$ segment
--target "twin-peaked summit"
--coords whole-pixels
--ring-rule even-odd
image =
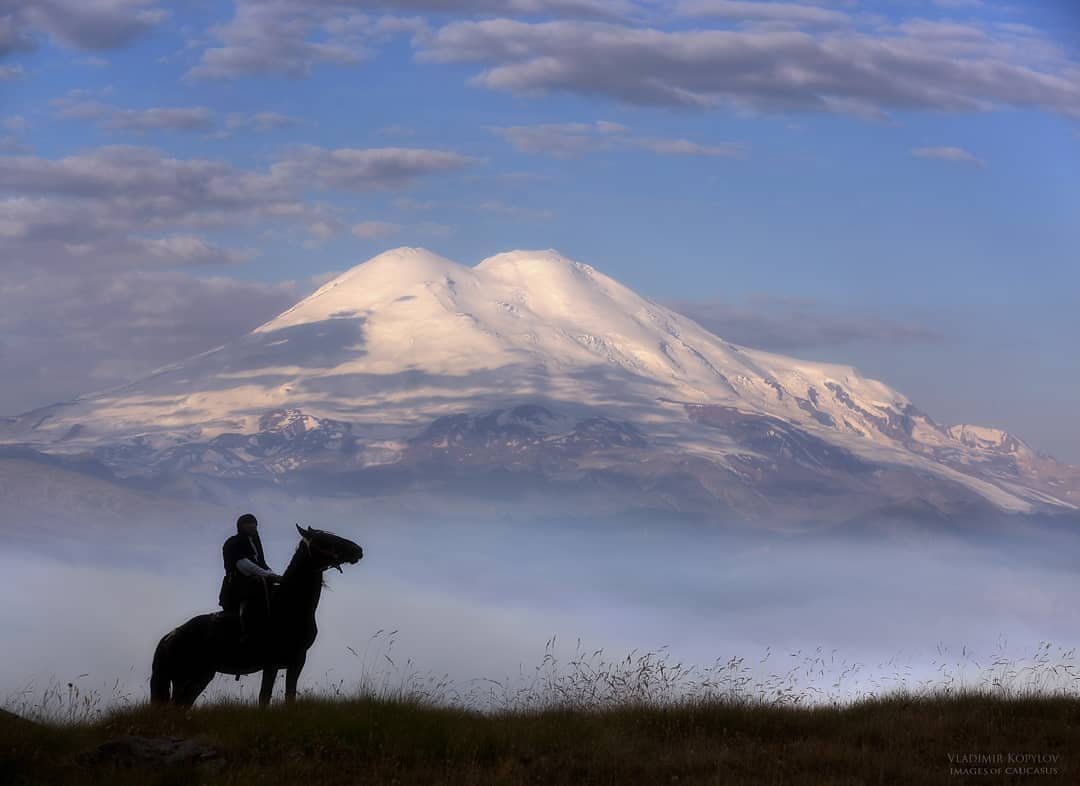
[[[553,251],[513,251],[492,256],[469,268],[421,249],[403,248],[385,252],[333,279],[294,307],[254,331],[261,336],[341,320],[357,320],[363,337],[349,370],[363,373],[446,375],[457,378],[512,369],[512,381],[500,374],[496,394],[548,397],[569,402],[602,403],[610,407],[656,403],[658,399],[704,404],[739,404],[820,424],[830,421],[833,395],[818,399],[813,389],[829,383],[841,386],[853,400],[872,408],[904,409],[909,401],[886,386],[864,378],[850,367],[797,361],[740,347],[716,337],[691,320],[645,298],[588,265],[570,260]],[[842,404],[834,423],[863,419],[859,412]],[[873,424],[869,420],[857,429],[867,435]],[[343,370],[322,368],[316,374]]]
[[[568,259],[553,251],[513,251],[489,257],[472,268],[458,264],[423,249],[403,248],[385,252],[333,279],[291,309],[257,329],[259,333],[346,317],[363,320],[368,363],[391,364],[441,373],[459,374],[511,364],[540,363],[554,368],[610,363],[677,376],[678,369],[671,358],[663,357],[661,346],[678,317],[588,266]]]
[[[1076,502],[1080,476],[1004,433],[972,426],[948,428],[937,424],[898,392],[845,366],[804,361],[734,345],[592,268],[549,250],[499,253],[469,268],[422,249],[399,247],[342,273],[286,311],[243,337],[123,386],[9,419],[0,439],[49,452],[91,452],[119,473],[180,472],[273,480],[337,473],[347,487],[374,470],[394,472],[405,489],[449,476],[509,473],[527,486],[604,479],[633,488],[645,505],[768,509],[786,499],[794,506],[822,503],[819,514],[828,518],[837,500],[859,499],[852,511],[880,505],[929,505],[936,510],[984,505],[1011,511],[1070,508]]]
[[[511,299],[535,320],[553,323],[584,315],[573,309],[591,306],[606,318],[618,318],[617,307],[641,300],[631,291],[587,265],[567,259],[555,251],[512,251],[489,257],[473,267],[461,265],[422,248],[403,247],[387,251],[339,275],[293,307],[258,329],[263,331],[338,317],[388,311],[405,311],[433,303],[452,314],[459,308],[478,310],[494,320],[501,316],[491,305],[509,304]],[[605,300],[615,300],[616,310],[605,304]]]
[[[628,355],[621,359],[630,366],[656,351],[655,326],[648,319],[661,320],[660,309],[591,267],[567,259],[553,251],[516,251],[491,256],[473,267],[461,265],[422,249],[398,248],[379,255],[333,279],[292,308],[255,330],[262,334],[338,319],[362,319],[367,367],[384,371],[394,367],[456,375],[524,362],[556,365],[592,364],[602,355],[605,363],[615,357],[603,349],[614,339]]]

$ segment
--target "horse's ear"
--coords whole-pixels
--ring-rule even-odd
[[[312,537],[316,534],[314,530],[309,526],[307,528],[307,537]]]
[[[307,532],[301,528],[299,524],[295,524],[296,528],[301,538],[306,541],[310,538],[311,534],[310,527],[309,527]]]

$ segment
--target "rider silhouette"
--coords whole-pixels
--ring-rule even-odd
[[[269,615],[269,582],[281,582],[281,577],[268,568],[258,533],[258,522],[255,516],[249,513],[239,517],[236,524],[238,533],[230,537],[224,542],[222,550],[225,574],[219,595],[219,603],[225,612],[239,615],[242,635],[254,637],[262,632]]]

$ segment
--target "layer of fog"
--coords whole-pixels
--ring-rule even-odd
[[[526,684],[550,653],[565,672],[576,652],[591,656],[593,666],[660,651],[668,664],[707,667],[737,657],[758,682],[798,670],[797,685],[845,697],[959,675],[972,681],[991,669],[995,656],[1029,663],[1043,641],[1066,650],[1080,638],[1077,580],[1071,568],[1077,540],[1062,533],[1002,540],[929,538],[910,543],[750,537],[661,524],[628,528],[535,522],[527,525],[416,522],[323,527],[355,539],[366,548],[363,562],[326,575],[328,586],[318,613],[320,633],[300,682],[303,691],[355,690],[362,679],[386,689],[405,684],[450,685],[459,694]],[[0,614],[5,653],[0,668],[0,702],[12,708],[39,706],[45,693],[71,684],[103,704],[145,700],[152,652],[160,636],[194,614],[215,610],[221,575],[220,544],[233,528],[227,520],[182,532],[145,525],[87,543],[72,539],[36,543],[25,528],[19,545],[0,554],[0,572],[8,589]],[[269,563],[282,572],[297,542],[291,520],[267,510],[260,517]],[[210,689],[212,696],[251,696],[258,688],[257,674],[238,682],[220,676]]]

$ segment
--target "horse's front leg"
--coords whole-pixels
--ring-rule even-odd
[[[289,704],[295,700],[298,678],[306,662],[306,650],[298,654],[298,655],[288,667],[286,671],[286,676],[285,699]]]
[[[278,672],[278,668],[266,667],[263,671],[259,699],[260,706],[265,706],[269,704]]]

